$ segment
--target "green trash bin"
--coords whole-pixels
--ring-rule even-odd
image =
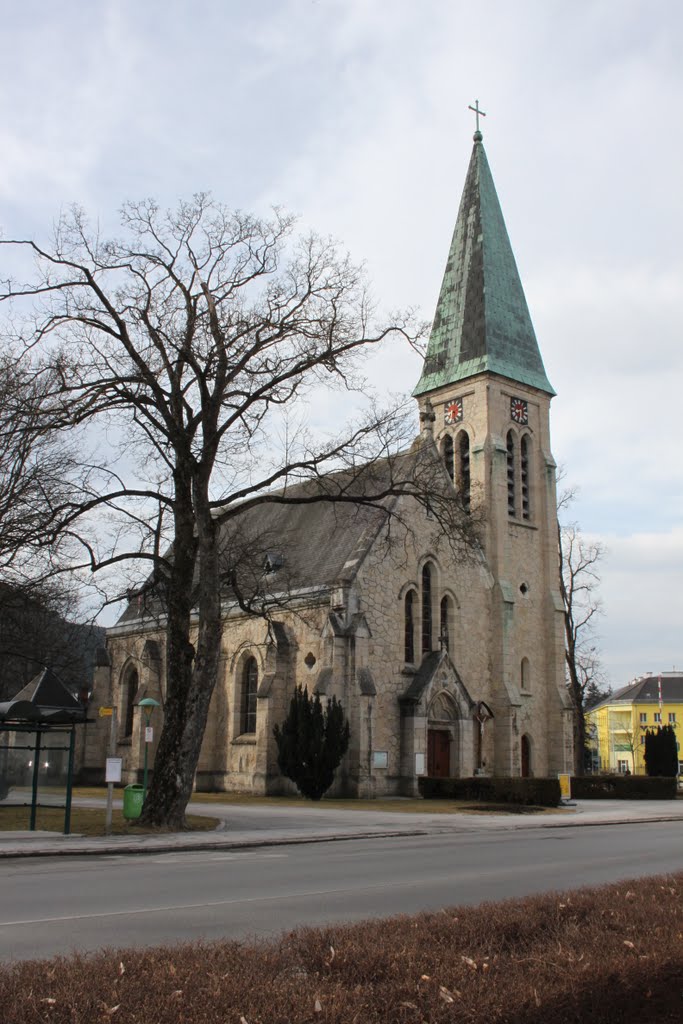
[[[140,784],[132,784],[124,787],[123,802],[123,814],[125,818],[130,820],[139,818],[141,814],[144,797],[144,787]]]

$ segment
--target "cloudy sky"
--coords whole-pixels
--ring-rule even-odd
[[[573,513],[587,535],[604,540],[602,646],[607,675],[616,687],[641,672],[683,668],[683,463],[679,453],[683,400],[683,5],[677,0],[299,0],[59,0],[0,0],[0,228],[6,236],[44,234],[61,208],[76,200],[107,225],[124,199],[153,195],[166,204],[204,189],[233,206],[262,213],[274,202],[300,215],[303,225],[337,236],[368,269],[376,294],[386,308],[417,304],[427,320],[433,313],[472,144],[473,117],[467,108],[477,97],[485,111],[484,141],[550,379],[559,395],[553,402],[553,452],[579,490]],[[381,388],[411,391],[420,373],[416,356],[374,367]]]

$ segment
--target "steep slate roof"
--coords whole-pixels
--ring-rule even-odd
[[[473,149],[420,381],[414,392],[416,396],[486,371],[529,385],[547,393],[554,394],[545,371],[480,133],[475,132]]]
[[[379,493],[396,482],[413,480],[424,468],[432,480],[437,473],[446,477],[435,447],[410,449],[390,459],[377,460],[354,471],[342,471],[265,495],[261,504],[236,510],[221,526],[221,561],[226,568],[234,569],[238,586],[242,593],[251,596],[257,589],[271,595],[311,588],[327,587],[352,580],[397,499],[392,495],[371,506],[327,499],[346,495],[360,496]],[[134,598],[118,620],[119,624],[135,621],[141,614]],[[227,579],[223,597],[228,601],[235,592]],[[275,567],[275,571],[267,571],[266,562]]]
[[[603,707],[616,703],[628,704],[639,703],[659,704],[659,675],[647,675],[637,679],[614,693],[590,710],[591,712]],[[661,674],[662,703],[683,703],[683,673],[670,672]]]

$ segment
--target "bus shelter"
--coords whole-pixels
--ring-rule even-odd
[[[17,694],[13,700],[0,703],[0,803],[30,807],[29,830],[35,831],[37,809],[42,806],[64,806],[64,834],[70,834],[72,793],[76,745],[76,728],[86,724],[86,706],[75,698],[49,669],[45,669]],[[45,795],[57,791],[64,793],[63,804],[50,799],[44,802]]]

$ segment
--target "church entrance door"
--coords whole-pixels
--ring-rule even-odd
[[[429,777],[446,778],[450,776],[450,747],[451,737],[449,731],[428,729],[428,746],[427,773]]]

